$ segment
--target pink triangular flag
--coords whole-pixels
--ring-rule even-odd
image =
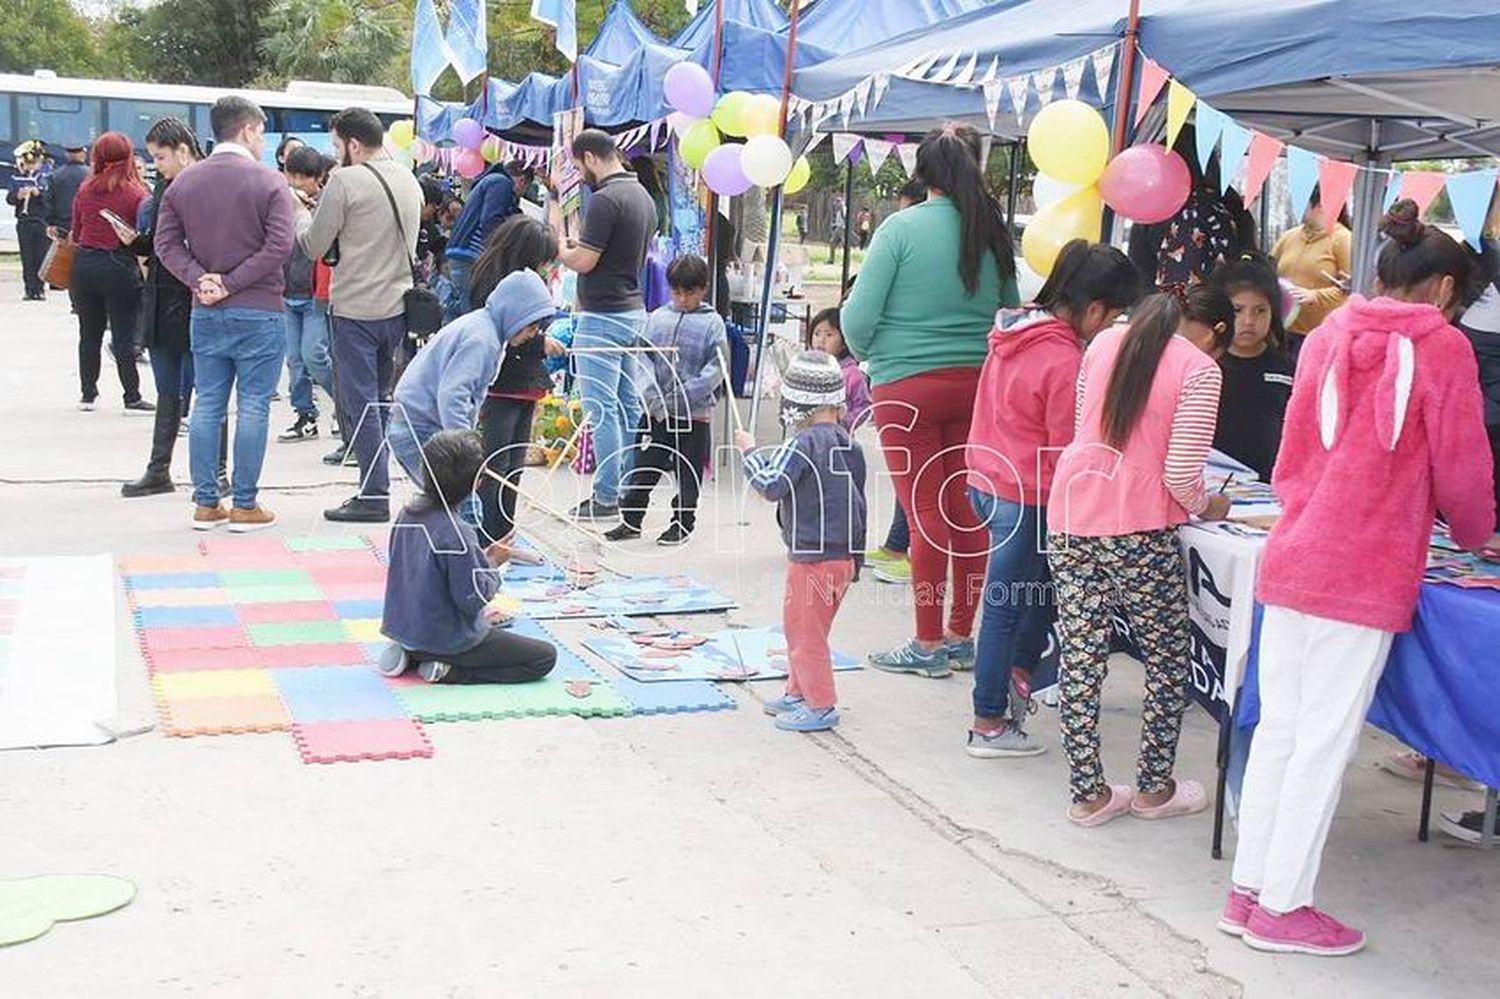
[[[1254,130],[1249,148],[1244,194],[1246,206],[1252,205],[1259,195],[1276,161],[1281,155],[1284,149],[1284,142]]]
[[[1346,205],[1359,169],[1357,164],[1325,158],[1320,166],[1320,201],[1325,217],[1330,220],[1336,220]]]
[[[1142,63],[1135,122],[1138,127],[1145,116],[1170,78],[1168,72],[1152,59],[1145,58]]]
[[[1447,175],[1441,172],[1429,171],[1411,171],[1403,174],[1398,198],[1409,198],[1416,202],[1420,214],[1424,214],[1433,201],[1446,184]]]

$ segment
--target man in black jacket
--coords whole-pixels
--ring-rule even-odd
[[[74,199],[81,185],[88,176],[89,171],[86,161],[86,146],[65,146],[66,162],[52,172],[48,186],[46,217],[49,237],[59,241],[69,233]]]

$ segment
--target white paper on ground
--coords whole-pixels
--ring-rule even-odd
[[[22,566],[25,570],[15,593],[4,598],[18,602],[7,656],[0,657],[0,749],[103,744],[114,740],[110,728],[118,717],[115,611],[112,558],[103,556],[0,559],[0,566]]]

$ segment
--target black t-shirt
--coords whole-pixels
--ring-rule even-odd
[[[1223,380],[1214,448],[1254,469],[1262,479],[1269,481],[1279,451],[1285,414],[1292,387],[1293,363],[1283,350],[1269,348],[1258,357],[1244,358],[1225,353],[1220,362]]]
[[[593,193],[585,207],[579,244],[600,253],[599,261],[590,273],[578,275],[578,296],[581,309],[589,312],[616,313],[644,310],[642,276],[649,245],[656,232],[657,216],[655,202],[633,173],[628,171],[607,178]]]

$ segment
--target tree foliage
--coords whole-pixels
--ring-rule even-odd
[[[63,75],[90,75],[98,69],[99,49],[90,23],[75,10],[67,0],[5,0],[0,6],[0,72],[30,74],[38,69],[49,69]]]
[[[264,62],[261,76],[268,81],[297,78],[332,82],[402,86],[406,81],[405,65],[410,28],[408,7],[400,0],[275,0],[259,23],[262,33],[258,51]]]
[[[262,23],[271,5],[269,0],[162,0],[143,8],[123,7],[104,28],[107,49],[114,55],[116,74],[154,82],[234,87],[248,86],[262,76],[263,62],[259,49],[264,35]]]

